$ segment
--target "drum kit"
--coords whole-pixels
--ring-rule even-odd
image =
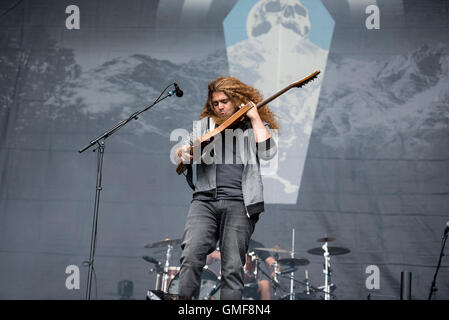
[[[284,300],[315,300],[320,299],[329,300],[337,298],[334,293],[336,287],[331,280],[332,271],[330,261],[332,256],[343,255],[350,252],[348,248],[328,246],[328,243],[337,239],[326,237],[315,240],[323,245],[319,247],[310,249],[306,253],[318,256],[323,256],[324,260],[323,266],[324,282],[322,286],[316,287],[310,284],[307,268],[305,272],[305,280],[301,281],[295,279],[295,273],[299,268],[307,265],[311,262],[304,258],[296,258],[294,248],[294,230],[293,228],[292,241],[292,250],[282,249],[279,245],[269,248],[261,247],[253,249],[247,253],[244,269],[244,283],[243,300],[259,300],[258,280],[263,274],[269,280],[273,293],[273,299]],[[166,299],[175,300],[179,299],[179,266],[172,266],[171,259],[174,249],[180,249],[181,239],[175,239],[165,238],[164,240],[148,244],[144,247],[150,249],[161,248],[166,249],[164,263],[149,256],[143,256],[144,260],[154,265],[149,271],[156,274],[155,289],[147,292],[147,300],[159,300]],[[215,300],[220,299],[220,282],[221,276],[206,265],[203,269],[199,296],[199,300]],[[261,256],[267,257],[267,253],[274,258],[273,268],[272,272],[267,272],[267,269],[261,267],[262,260]],[[290,258],[279,258],[279,254],[289,254]],[[284,280],[290,281],[290,289],[286,289]],[[303,291],[297,291],[298,284],[303,287]]]
[[[155,289],[147,291],[147,300],[160,300],[164,299],[171,300],[176,300],[180,297],[178,296],[179,288],[179,274],[180,266],[171,266],[171,257],[175,246],[180,248],[181,239],[174,239],[166,238],[163,240],[158,242],[147,244],[144,248],[167,248],[165,256],[165,263],[164,263],[149,256],[143,256],[144,260],[155,265],[155,267],[150,269],[150,273],[156,273],[156,278]],[[202,273],[201,278],[200,294],[198,299],[203,300],[210,300],[219,299],[219,294],[220,278],[216,273],[205,266]]]

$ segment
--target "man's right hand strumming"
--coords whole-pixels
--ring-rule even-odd
[[[175,160],[177,164],[182,163],[180,162],[187,163],[191,163],[193,159],[193,157],[190,153],[191,146],[189,145],[183,145],[183,146],[177,149],[175,153]]]

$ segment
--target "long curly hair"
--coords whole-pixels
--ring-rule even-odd
[[[213,92],[223,92],[229,97],[237,109],[242,103],[245,104],[251,101],[257,104],[264,99],[258,90],[242,82],[238,79],[234,77],[218,77],[210,82],[208,86],[208,96],[205,105],[201,114],[200,119],[207,117],[212,117],[217,124],[221,124],[223,121],[218,118],[215,114],[212,103],[212,96]],[[276,115],[271,111],[267,104],[264,106],[259,108],[258,112],[262,120],[268,123],[271,129],[279,129],[279,125],[276,119]]]

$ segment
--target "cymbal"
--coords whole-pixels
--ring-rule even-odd
[[[287,259],[282,259],[278,260],[278,264],[279,263],[282,265],[286,265],[291,267],[296,266],[301,266],[309,264],[309,260],[302,258],[303,259],[293,258],[285,258]]]
[[[330,255],[341,255],[349,253],[350,251],[349,249],[340,247],[328,247],[328,251]],[[316,248],[314,248],[307,251],[309,254],[318,255],[322,255],[324,254],[324,250],[320,247]]]
[[[182,240],[183,239],[174,239],[166,238],[162,241],[156,242],[145,245],[145,248],[158,248],[167,246],[172,245],[177,245],[181,244]]]
[[[336,240],[335,238],[331,237],[325,237],[323,238],[317,239],[317,242],[330,242]]]
[[[279,245],[276,245],[272,248],[254,248],[254,250],[264,251],[280,253],[291,253],[293,252],[283,249],[281,249]]]

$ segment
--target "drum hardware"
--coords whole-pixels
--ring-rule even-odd
[[[190,297],[185,296],[181,296],[177,294],[172,294],[166,293],[160,290],[148,290],[146,296],[146,300],[192,300],[192,298]]]
[[[219,294],[218,290],[220,289],[220,277],[218,276],[211,270],[206,266],[203,269],[201,276],[201,282],[199,295],[197,300],[212,300],[219,299]],[[171,281],[168,287],[168,294],[177,295],[179,292],[179,271]]]
[[[290,292],[291,300],[293,300],[294,273],[297,269],[294,265],[305,265],[309,263],[309,261],[305,259],[295,259],[294,256],[295,253],[294,248],[294,234],[295,230],[293,228],[292,233],[292,250],[288,250],[280,248],[280,246],[276,245],[272,248],[256,248],[253,250],[266,251],[276,254],[274,256],[276,261],[273,265],[274,269],[274,273],[273,277],[267,275],[261,268],[261,270],[270,280],[275,290],[274,295],[278,295],[276,289],[280,289],[285,292],[286,290],[281,287],[280,284],[279,277],[286,273],[290,273],[291,274],[289,278],[291,278],[290,285]],[[279,253],[283,253],[290,254],[291,259],[279,259]],[[285,266],[286,264],[289,268],[286,270],[278,271],[278,265]]]
[[[155,268],[150,268],[149,272],[152,273],[156,272],[156,279],[155,290],[161,290],[162,278],[164,271],[162,267],[162,263],[152,257],[148,256],[143,256],[142,258],[146,261],[155,265]],[[156,299],[149,299],[152,300],[158,300]]]
[[[280,292],[289,292],[280,285],[280,279],[283,278],[290,280],[290,288],[289,293],[280,297],[281,300],[303,300],[316,299],[316,294],[323,292],[325,301],[336,296],[332,293],[336,288],[335,284],[331,283],[331,277],[332,271],[330,261],[330,255],[341,255],[349,253],[349,249],[341,247],[329,247],[328,242],[334,241],[335,238],[326,237],[315,240],[324,244],[320,247],[311,249],[306,252],[315,255],[323,255],[325,261],[323,265],[323,273],[325,277],[324,285],[319,287],[312,286],[309,280],[308,274],[308,270],[305,270],[305,281],[303,282],[293,279],[298,266],[308,265],[310,261],[304,258],[295,258],[294,244],[295,234],[295,229],[292,229],[292,243],[291,250],[282,249],[278,244],[271,248],[256,248],[247,254],[244,270],[246,280],[251,277],[250,281],[245,281],[244,289],[247,293],[251,290],[258,290],[258,283],[257,281],[259,272],[267,276],[273,289],[273,295],[278,297]],[[155,268],[150,270],[152,272],[157,271],[156,290],[150,290],[151,294],[152,300],[157,299],[156,293],[163,293],[163,295],[159,294],[160,299],[167,300],[175,300],[179,299],[178,291],[179,273],[180,267],[169,266],[174,246],[181,244],[182,239],[173,239],[167,238],[162,241],[147,244],[144,248],[167,248],[164,266],[162,262],[150,256],[141,257],[146,261],[153,264]],[[202,273],[199,299],[206,300],[215,299],[219,298],[219,291],[221,287],[221,277],[216,275],[213,271],[209,271],[207,266],[205,266]],[[274,272],[269,276],[264,270],[259,268],[260,259],[256,251],[266,251],[274,253],[275,261],[272,266]],[[302,284],[305,288],[303,292],[295,291],[295,284]],[[279,259],[279,253],[290,253],[290,258]],[[253,299],[252,295],[246,298]]]
[[[326,241],[322,247],[322,248],[324,252],[323,255],[325,260],[324,269],[323,271],[325,275],[325,282],[324,286],[325,300],[330,300],[330,295],[329,297],[330,289],[330,285],[329,287],[331,273],[330,264],[330,255],[328,249],[327,243]]]
[[[179,271],[181,267],[169,266],[167,271],[165,271],[165,268],[162,268],[161,265],[156,265],[155,268],[150,268],[149,273],[156,273],[155,291],[156,290],[163,291],[162,288],[167,288],[171,281],[174,277]],[[163,283],[165,280],[165,286]]]
[[[308,273],[306,273],[306,277],[304,282],[294,279],[292,280],[297,284],[299,284],[305,287],[304,291],[298,291],[294,292],[293,297],[294,300],[315,300],[318,298],[317,295],[318,293],[323,292],[323,287],[315,287],[311,285],[309,280],[308,277]],[[290,300],[291,298],[291,293],[286,294],[281,297],[280,296],[280,300]],[[285,276],[280,276],[283,278],[287,279],[291,279],[291,276],[287,275]],[[331,287],[331,292],[336,288],[333,284]],[[330,293],[330,296],[335,297],[336,297],[334,294]]]
[[[242,300],[257,300],[259,295],[259,283],[258,285],[259,272],[264,271],[260,267],[260,257],[256,253],[256,251],[251,251],[246,254],[246,262],[244,266],[244,286],[242,294]]]
[[[159,273],[160,272],[162,272],[162,266],[161,268],[162,263],[161,262],[157,260],[152,257],[148,256],[143,256],[142,258],[146,261],[155,265],[156,270],[152,268],[151,267],[150,272],[154,272],[155,271]]]
[[[142,258],[146,261],[150,263],[157,264],[162,264],[159,261],[150,256],[142,256]]]
[[[180,239],[171,239],[167,237],[162,241],[155,242],[145,245],[145,248],[160,248],[167,247],[166,258],[163,270],[159,270],[162,264],[153,258],[148,256],[142,257],[147,261],[153,263],[158,262],[159,268],[157,266],[156,286],[155,284],[156,289],[166,293],[168,292],[168,287],[172,279],[179,269],[179,267],[171,267],[170,264],[171,257],[174,246],[181,244],[182,240]]]
[[[276,262],[272,264],[275,272],[274,271],[274,276],[272,277],[265,272],[262,268],[260,268],[260,272],[266,276],[269,280],[271,284],[273,287],[273,291],[274,291],[273,295],[276,296],[278,295],[278,290],[282,291],[283,292],[287,292],[287,290],[281,286],[279,279],[276,274],[280,275],[283,273],[277,271],[277,267],[275,266]],[[289,273],[292,270],[288,270]]]
[[[274,270],[273,276],[273,280],[278,284],[279,284],[278,275],[279,273],[280,275],[280,271],[278,271],[278,263],[276,260],[273,264],[273,272]]]
[[[169,266],[167,271],[163,271],[157,275],[156,284],[156,288],[166,293],[168,293],[168,289],[170,285],[171,282],[179,272],[180,271],[180,267],[174,266]]]
[[[331,291],[335,290],[336,286],[331,283],[331,277],[332,271],[330,261],[330,255],[341,255],[346,254],[350,252],[350,250],[345,248],[339,247],[329,247],[328,242],[336,240],[335,238],[325,237],[317,240],[317,242],[325,243],[321,247],[310,249],[307,252],[311,254],[318,255],[323,255],[324,259],[324,267],[323,271],[324,275],[324,286],[318,287],[324,294],[324,300],[330,300],[331,295]]]
[[[294,273],[293,271],[290,275],[291,279],[290,284],[290,300],[293,300],[294,298]],[[295,230],[293,227],[292,232],[292,245],[291,254],[291,258],[294,259],[294,248],[295,234]]]
[[[306,265],[310,263],[309,260],[302,258],[301,259],[295,258],[285,258],[287,259],[282,259],[278,260],[278,263],[282,266],[287,266],[291,268],[295,267],[296,266],[302,266]]]
[[[330,242],[336,240],[336,238],[329,237],[325,237],[323,238],[318,239],[315,241],[319,242],[323,242],[322,243],[326,242]]]
[[[332,283],[329,286],[329,291],[331,294],[334,290],[335,292],[336,286],[336,285]],[[324,292],[325,286],[321,286],[317,287],[318,291],[320,291]]]
[[[280,246],[278,245],[276,245],[272,248],[254,248],[254,250],[265,251],[277,253],[285,253],[290,254],[293,252],[280,248]]]
[[[305,277],[306,289],[306,293],[309,294],[310,294],[310,284],[308,276],[308,271],[306,268],[305,273]]]
[[[162,241],[156,242],[145,245],[145,248],[158,248],[165,247],[171,245],[173,248],[173,246],[178,245],[182,243],[182,239],[171,239],[167,237]]]
[[[246,254],[246,262],[244,266],[244,282],[245,284],[255,282],[257,281],[257,278],[259,266],[259,260],[260,260],[256,253],[252,251]]]
[[[307,277],[307,279],[304,280],[306,281],[302,281],[295,279],[293,279],[294,282],[301,285],[305,287],[304,293],[305,292],[307,292],[307,287],[309,291],[310,292],[318,292],[323,291],[317,287],[314,287],[314,286],[310,284],[310,282]],[[289,275],[281,275],[281,278],[291,280],[291,276]]]
[[[260,260],[258,256],[254,254],[254,255],[250,256],[252,257],[252,261],[255,262],[255,267],[253,272],[255,281],[257,282],[258,279],[259,267]]]
[[[273,296],[278,297],[279,300],[291,300],[292,296],[291,292],[287,294],[282,294],[290,291],[283,287],[280,283],[280,278],[285,279],[292,280],[291,275],[288,275],[288,273],[291,273],[297,270],[296,266],[295,268],[288,269],[283,271],[277,272],[279,276],[278,278],[278,282],[275,281],[274,277],[271,277],[264,272],[263,269],[260,269],[262,273],[266,275],[270,280],[270,282],[273,288],[274,292]],[[293,278],[293,282],[294,282],[303,286],[306,288],[303,292],[293,292],[293,300],[316,300],[316,293],[321,291],[321,290],[311,285],[307,277],[305,282],[299,281]]]
[[[295,292],[293,296],[294,296],[294,299],[292,300],[317,300],[315,292],[314,294],[313,292],[308,294],[304,292]],[[282,297],[281,296],[280,300],[291,300],[290,298],[290,294],[287,295]]]
[[[291,257],[290,259],[281,259],[276,261],[282,265],[287,266],[293,269],[288,278],[290,278],[290,293],[280,299],[286,299],[293,300],[300,297],[304,298],[311,297],[311,295],[315,296],[315,292],[323,291],[325,295],[325,300],[330,300],[331,292],[331,288],[332,286],[332,291],[335,290],[335,285],[331,284],[331,280],[330,255],[337,255],[349,253],[349,250],[345,248],[335,247],[328,247],[328,242],[334,241],[335,238],[326,237],[318,239],[317,242],[325,243],[319,248],[310,249],[307,253],[323,255],[325,259],[325,263],[323,272],[325,275],[325,285],[321,288],[315,288],[310,285],[308,275],[308,271],[305,272],[305,282],[301,282],[294,279],[294,273],[297,269],[295,267],[309,264],[308,259],[299,259],[294,257],[295,251],[294,245],[295,243],[295,229],[292,229],[292,244],[290,253]],[[294,293],[294,282],[305,285],[305,293]],[[313,289],[313,292],[310,290]]]
[[[167,249],[165,266],[164,268],[164,272],[162,278],[162,286],[161,290],[164,292],[168,292],[168,288],[169,282],[168,284],[169,278],[169,273],[168,275],[170,265],[171,253],[173,246],[170,244],[169,244]]]
[[[341,255],[349,253],[350,251],[349,249],[340,247],[327,247],[327,248],[329,255],[335,256],[336,255]],[[310,249],[307,251],[309,254],[318,255],[322,255],[324,254],[324,250],[323,247],[318,247],[316,248]]]

